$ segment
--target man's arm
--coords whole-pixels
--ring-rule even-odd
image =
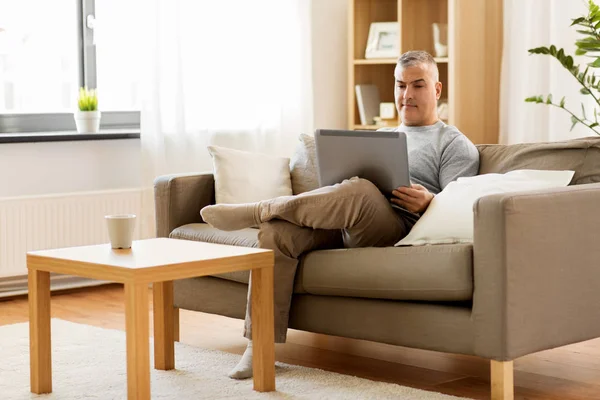
[[[440,162],[439,177],[439,182],[441,189],[460,177],[464,177],[477,175],[479,167],[479,153],[477,149],[469,139],[458,131],[455,131],[448,144],[443,148]],[[418,213],[422,213],[426,210],[434,195],[421,185],[412,184],[411,187],[402,187],[398,188],[392,193],[396,198],[391,199],[392,202],[412,212]]]
[[[460,133],[458,133],[443,150],[441,158],[439,173],[439,182],[442,190],[451,182],[461,177],[476,176],[479,169],[479,153],[476,147],[467,137]]]

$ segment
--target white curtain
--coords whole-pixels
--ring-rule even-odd
[[[310,4],[309,0],[151,0],[146,2],[144,59],[146,64],[143,84],[144,94],[142,110],[142,147],[147,163],[146,167],[151,179],[162,173],[210,170],[212,165],[205,145],[213,144],[278,155],[290,155],[300,132],[312,131],[312,99]]]
[[[144,187],[150,188],[155,177],[164,174],[212,170],[212,162],[205,146],[212,144],[275,155],[291,156],[300,133],[313,131],[310,0],[148,0],[143,3],[143,29],[142,58],[143,62],[141,132]],[[149,189],[143,203],[146,223],[151,223],[154,209]]]
[[[500,142],[506,144],[527,142],[554,141],[594,135],[592,131],[582,125],[578,125],[570,132],[571,123],[569,114],[563,110],[550,106],[523,102],[525,98],[531,96],[552,94],[555,102],[566,96],[566,106],[577,115],[581,115],[581,102],[587,107],[588,115],[593,114],[593,99],[589,96],[584,96],[579,93],[580,86],[573,76],[555,59],[548,55],[530,55],[527,49],[554,44],[558,48],[564,48],[567,54],[574,55],[576,39],[581,36],[574,27],[569,27],[573,19],[587,14],[587,1],[561,0],[504,0],[504,36],[501,84]],[[576,57],[575,62],[584,65],[591,60],[586,57]]]

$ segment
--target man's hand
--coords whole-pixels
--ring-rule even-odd
[[[398,198],[391,198],[391,202],[400,206],[414,213],[421,213],[425,211],[435,194],[430,193],[425,187],[419,184],[411,184],[411,187],[407,187],[401,186],[392,192],[393,196]]]

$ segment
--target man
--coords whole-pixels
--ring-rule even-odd
[[[442,90],[436,63],[429,53],[411,50],[400,57],[395,70],[395,102],[403,124],[397,129],[407,134],[411,187],[400,187],[393,191],[392,202],[412,212],[407,213],[392,207],[388,199],[368,180],[353,178],[338,184],[298,195],[281,197],[256,203],[233,205],[224,204],[205,207],[201,211],[204,221],[221,230],[237,230],[259,225],[258,243],[261,248],[273,249],[275,256],[274,281],[275,329],[275,342],[285,343],[293,287],[298,258],[302,253],[317,249],[333,248],[380,247],[391,246],[407,235],[420,214],[424,213],[435,194],[458,177],[476,175],[479,167],[478,149],[456,128],[445,124],[438,119],[437,106]],[[251,340],[240,362],[228,375],[233,378],[240,379],[252,377],[252,351],[250,309],[250,300],[247,309],[244,336]]]

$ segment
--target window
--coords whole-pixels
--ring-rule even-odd
[[[77,37],[75,33],[77,7],[74,1],[58,1],[48,2],[29,0],[0,0],[0,80],[2,87],[0,101],[0,113],[69,112],[75,103],[73,96],[78,85]],[[35,8],[36,13],[30,12]]]
[[[132,28],[136,18],[140,18],[140,6],[138,1],[128,0],[101,0],[96,2],[95,9],[96,25],[94,29],[96,50],[96,60],[97,82],[102,94],[103,106],[105,110],[122,111],[141,108],[139,89],[140,63],[137,54],[141,39],[138,34],[139,29]]]
[[[139,128],[140,97],[139,92],[139,73],[135,48],[137,42],[136,29],[132,29],[137,1],[100,0],[96,4],[95,0],[0,0],[0,132],[25,132],[75,130],[72,112],[76,109],[79,86],[86,86],[98,89],[102,128]]]

